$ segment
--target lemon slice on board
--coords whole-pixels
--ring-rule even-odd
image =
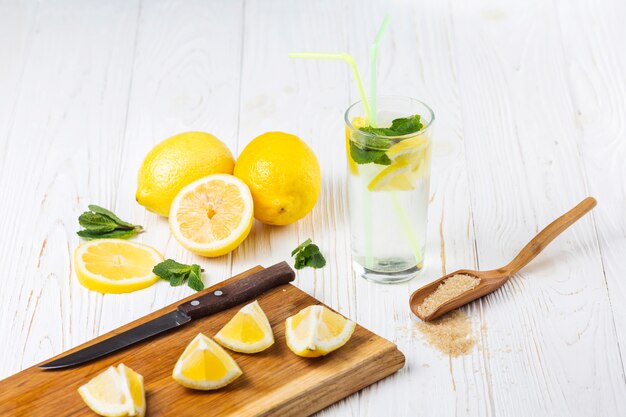
[[[254,353],[262,351],[271,346],[274,342],[273,332],[267,317],[256,300],[240,309],[230,321],[215,335],[214,339],[223,346],[234,351],[244,353]]]
[[[185,387],[200,390],[211,390],[220,388],[227,385],[240,376],[242,372],[237,364],[234,360],[225,350],[212,340],[200,332],[188,345],[176,363],[172,376],[179,383]]]
[[[355,323],[321,305],[313,305],[303,309],[295,315],[286,319],[286,339],[288,347],[298,356],[309,357],[316,357],[328,354],[344,345],[350,338],[356,327]]]
[[[145,394],[143,383],[143,377],[125,365],[121,364],[116,367],[112,366],[92,379],[86,384],[80,387],[78,391],[82,398],[89,408],[97,414],[102,416],[113,417],[135,416],[143,417],[146,411]]]
[[[249,189],[243,181],[231,175],[223,174],[215,174],[199,179],[186,186],[177,194],[172,203],[169,218],[170,228],[177,241],[184,247],[193,252],[204,256],[215,257],[223,255],[232,251],[245,239],[251,230],[253,219],[253,200]]]
[[[103,293],[126,293],[145,288],[155,283],[160,278],[152,272],[153,267],[164,259],[162,255],[152,247],[138,243],[120,239],[97,239],[83,243],[76,248],[74,255],[76,273],[80,283],[89,289]]]

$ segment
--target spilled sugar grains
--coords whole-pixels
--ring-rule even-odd
[[[418,312],[423,316],[427,316],[434,312],[436,309],[447,301],[475,287],[480,283],[480,279],[466,274],[456,274],[446,279],[438,286],[436,290],[426,297],[422,303],[417,308]]]
[[[463,311],[455,310],[432,322],[420,322],[417,327],[425,336],[427,343],[431,345],[443,353],[453,357],[464,355],[469,353],[476,342],[472,333],[472,325],[468,316]]]

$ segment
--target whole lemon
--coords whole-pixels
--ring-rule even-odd
[[[254,217],[264,223],[272,225],[285,225],[293,223],[303,217],[312,210],[319,196],[321,187],[321,176],[319,163],[314,153],[301,139],[294,135],[281,132],[268,132],[257,137],[248,144],[240,155],[235,164],[234,175],[247,184],[251,191],[254,205]]]
[[[139,170],[136,197],[137,202],[151,211],[163,216],[168,216],[173,199],[183,187],[200,178],[213,174],[221,173],[232,174],[234,165],[234,160],[232,154],[225,144],[211,134],[203,132],[186,132],[171,137],[156,145],[146,156]]]

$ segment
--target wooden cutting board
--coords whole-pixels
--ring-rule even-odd
[[[352,337],[344,347],[322,358],[302,358],[293,354],[286,345],[284,331],[284,320],[306,306],[322,303],[288,283],[267,292],[257,298],[272,325],[276,343],[264,352],[248,355],[229,351],[243,371],[243,375],[227,387],[213,391],[195,391],[182,387],[172,379],[171,373],[175,363],[187,344],[200,332],[211,337],[234,315],[241,305],[193,322],[172,331],[84,365],[64,370],[41,370],[35,366],[22,371],[0,382],[0,416],[89,416],[94,414],[83,402],[77,391],[78,387],[109,366],[124,363],[144,376],[148,416],[304,416],[312,414],[349,395],[397,371],[404,365],[405,358],[395,345],[358,325]],[[172,310],[184,301],[195,298],[196,294],[70,350],[75,351]],[[257,267],[204,290],[208,292],[262,269]]]

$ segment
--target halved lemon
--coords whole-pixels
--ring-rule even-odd
[[[86,384],[80,387],[78,391],[84,401],[92,411],[101,416],[113,417],[136,416],[143,417],[146,411],[145,394],[143,383],[143,377],[125,365],[121,364],[116,367],[112,366],[92,379]]]
[[[215,174],[200,179],[186,186],[177,194],[172,203],[169,218],[170,227],[174,236],[179,243],[190,251],[204,256],[215,257],[228,253],[237,247],[247,236],[251,230],[253,219],[253,200],[249,189],[245,183],[236,177],[225,174]]]
[[[162,255],[152,247],[138,243],[120,239],[98,239],[83,243],[76,248],[74,256],[76,273],[80,283],[89,289],[103,293],[126,293],[145,288],[155,283],[160,278],[152,272],[153,267],[164,259]]]
[[[211,390],[220,388],[227,385],[240,376],[242,372],[235,361],[227,352],[211,339],[200,333],[188,345],[176,363],[172,376],[179,383],[188,388],[203,390]]]
[[[272,329],[267,317],[256,300],[240,309],[230,321],[215,335],[214,339],[223,346],[234,351],[244,353],[254,353],[262,351],[268,348],[274,343],[274,339]]]
[[[309,357],[316,357],[328,354],[344,345],[350,338],[355,329],[355,323],[321,305],[313,305],[303,309],[295,315],[286,319],[286,339],[288,347],[298,356]]]

